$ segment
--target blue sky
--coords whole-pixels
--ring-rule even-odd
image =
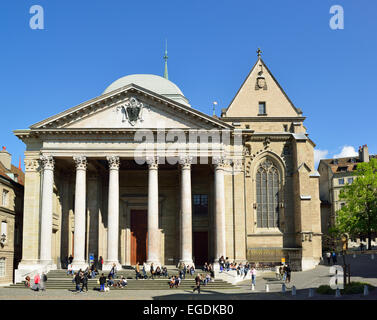
[[[48,0],[19,1],[3,0],[0,12],[0,89],[1,113],[0,142],[13,156],[13,162],[16,166],[25,149],[24,144],[13,135],[12,130],[28,128],[32,124],[101,94],[110,83],[127,74],[141,73],[164,74],[163,55],[165,39],[168,39],[169,67],[169,78],[179,86],[193,107],[210,114],[213,100],[218,101],[217,114],[228,105],[256,61],[256,48],[261,47],[263,59],[295,105],[302,109],[307,119],[305,123],[311,138],[317,145],[318,153],[330,157],[357,149],[359,145],[367,144],[371,153],[377,153],[376,119],[377,115],[377,36],[377,2],[372,0],[303,0],[227,1],[219,0],[195,1],[167,0],[163,1],[77,0],[54,1]],[[41,5],[44,10],[44,30],[32,30],[29,26],[31,5]],[[344,10],[344,30],[332,30],[328,24],[332,16],[329,12],[332,5],[341,5]]]

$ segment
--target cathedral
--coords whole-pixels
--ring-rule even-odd
[[[293,104],[264,62],[259,49],[257,60],[228,107],[221,110],[221,116],[210,116],[193,108],[178,86],[168,79],[166,53],[164,77],[147,74],[127,75],[113,82],[99,96],[13,133],[26,144],[23,237],[22,259],[16,271],[16,279],[32,270],[46,271],[62,268],[68,256],[73,255],[73,266],[76,271],[101,257],[104,261],[103,270],[110,269],[113,264],[124,267],[137,264],[176,265],[181,262],[198,266],[208,262],[216,262],[222,256],[237,262],[288,262],[294,270],[308,270],[318,265],[322,254],[319,188],[319,175],[314,166],[314,143],[307,134],[302,111]]]

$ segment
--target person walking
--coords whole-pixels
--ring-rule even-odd
[[[74,282],[76,286],[76,291],[74,292],[81,292],[80,286],[81,280],[80,272],[78,272],[75,274],[74,281]]]
[[[34,286],[33,284],[32,288],[34,291],[39,291],[40,287],[40,276],[38,272],[34,277]]]
[[[82,286],[81,291],[85,290],[84,289],[85,286],[86,292],[88,292],[88,274],[89,273],[85,272],[82,277]]]
[[[291,279],[291,270],[289,265],[287,265],[286,268],[286,282],[289,283],[290,283]]]
[[[196,286],[193,290],[193,294],[196,290],[198,290],[198,294],[200,294],[200,288],[202,277],[201,279],[201,274],[198,274],[195,278],[195,282]]]
[[[337,262],[337,256],[335,250],[334,252],[333,250],[332,255],[333,264],[336,264]]]
[[[251,271],[251,278],[252,286],[254,286],[255,288],[256,282],[256,270],[254,266],[252,266]]]
[[[45,273],[42,273],[42,275],[40,281],[40,287],[41,291],[45,291],[46,289],[47,275],[46,277]]]
[[[331,263],[331,254],[328,250],[326,253],[327,263],[329,266]]]
[[[103,259],[101,255],[98,260],[98,269],[102,270],[103,263]]]
[[[99,279],[100,287],[100,291],[104,291],[105,290],[106,278],[104,275],[104,273],[102,273],[101,277]]]

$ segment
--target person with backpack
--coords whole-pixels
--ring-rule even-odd
[[[99,279],[100,287],[100,291],[105,291],[106,277],[105,278],[104,273],[102,273],[101,277]]]
[[[45,273],[42,273],[42,276],[40,280],[40,287],[41,291],[45,291],[46,289],[47,275],[46,277]]]

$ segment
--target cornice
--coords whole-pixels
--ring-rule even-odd
[[[302,122],[307,118],[305,117],[222,117],[221,120],[225,122],[231,122],[235,121],[242,122],[291,122],[293,121],[298,122]]]

